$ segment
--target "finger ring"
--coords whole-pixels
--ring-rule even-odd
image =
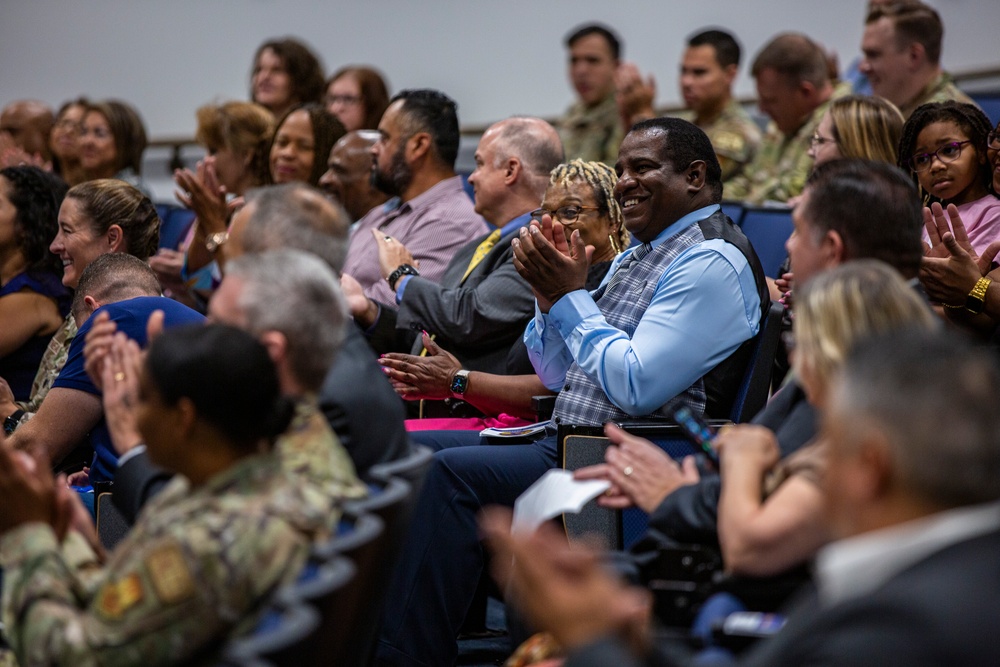
[[[384,241],[388,243],[388,242],[392,242],[392,237],[388,235],[384,235]]]
[[[124,372],[120,371],[114,374],[114,380],[117,382],[123,381],[125,379],[126,375]]]
[[[631,475],[634,471],[633,467],[631,466],[626,466],[623,470],[623,475],[627,477],[631,476]]]

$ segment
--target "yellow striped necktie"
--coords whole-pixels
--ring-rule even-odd
[[[473,270],[485,257],[494,247],[501,237],[501,230],[499,227],[489,234],[484,241],[480,243],[476,249],[467,269],[462,278],[461,282],[465,281]]]

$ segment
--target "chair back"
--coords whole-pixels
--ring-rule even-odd
[[[969,94],[973,100],[984,112],[994,126],[1000,122],[1000,93],[995,92],[991,93],[983,93]]]
[[[747,366],[745,374],[737,393],[729,418],[735,423],[743,423],[751,420],[766,404],[769,396],[775,358],[779,345],[784,308],[780,303],[772,301],[759,328],[759,332]]]
[[[736,226],[740,226],[745,212],[745,208],[742,202],[734,201],[722,201],[721,206],[722,212],[727,215]]]
[[[182,207],[170,204],[157,204],[156,209],[161,221],[159,239],[159,247],[174,250],[179,248],[195,219],[194,212]]]
[[[607,548],[613,550],[628,548],[644,534],[648,526],[648,515],[637,507],[621,511],[600,507],[594,500],[586,504],[578,514],[563,514],[563,522],[569,538],[580,538],[587,534]],[[604,434],[602,427],[560,426],[559,435],[561,464],[564,469],[573,470],[604,462],[605,451],[611,443]],[[619,426],[631,433],[650,439],[675,460],[697,452],[696,447],[683,433],[678,425],[665,422],[620,422]],[[716,428],[731,422],[723,420],[709,420],[708,424]]]
[[[320,630],[320,613],[314,608],[302,601],[288,605],[272,603],[253,633],[230,642],[218,664],[233,667],[291,667],[310,663],[315,654],[315,646]],[[336,588],[346,586],[353,574],[353,566],[345,559],[336,564],[331,563],[323,573],[325,584],[331,589],[330,594],[335,594]]]
[[[757,254],[766,277],[776,278],[780,267],[786,258],[785,243],[791,234],[793,229],[790,208],[754,207],[746,207],[740,226]]]
[[[368,471],[367,478],[382,484],[388,483],[391,478],[398,478],[406,481],[410,486],[415,497],[419,496],[423,482],[433,457],[433,451],[425,445],[411,445],[411,452],[403,458],[374,465]]]
[[[112,493],[105,492],[98,495],[95,502],[96,528],[102,547],[111,552],[130,530],[130,526],[125,517],[112,501]]]
[[[346,538],[341,543],[340,552],[354,560],[358,568],[357,585],[358,612],[349,619],[335,619],[336,623],[344,625],[350,642],[335,664],[349,666],[364,666],[370,664],[381,627],[382,612],[388,592],[388,586],[405,538],[414,499],[410,485],[401,479],[391,478],[387,484],[368,498],[344,504],[344,520],[354,520],[356,532],[364,532],[365,514],[380,518],[384,526],[380,536],[371,542],[351,544]]]

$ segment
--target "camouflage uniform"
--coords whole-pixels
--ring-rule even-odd
[[[947,73],[942,72],[932,81],[909,103],[899,108],[905,119],[909,118],[919,105],[934,102],[941,102],[953,100],[958,102],[975,104],[975,102],[956,87],[951,78]]]
[[[212,650],[228,637],[249,632],[265,602],[278,587],[295,579],[313,541],[329,534],[330,511],[286,475],[273,455],[255,455],[242,460],[195,489],[179,475],[149,505],[132,531],[101,569],[81,539],[67,540],[61,549],[50,526],[38,523],[25,524],[0,538],[0,563],[4,567],[3,613],[8,640],[22,665],[53,664],[78,666],[188,664],[212,661]]]
[[[619,147],[624,135],[622,123],[614,93],[594,107],[588,108],[581,102],[574,104],[560,121],[558,128],[567,161],[578,158],[587,161],[598,161],[613,166],[617,160]]]
[[[42,359],[32,385],[29,401],[16,402],[18,407],[27,413],[21,417],[18,425],[22,425],[32,417],[49,391],[67,361],[69,348],[77,333],[77,326],[73,318],[70,314],[53,336],[48,345]]]
[[[784,135],[771,121],[758,152],[752,162],[746,166],[745,172],[725,185],[722,198],[730,200],[741,200],[751,204],[761,204],[767,201],[785,202],[789,199],[801,194],[806,180],[812,168],[813,162],[808,153],[812,137],[832,100],[849,93],[850,84],[840,83],[828,101],[816,108],[807,121],[792,136]]]
[[[722,167],[722,179],[724,183],[743,173],[745,166],[751,162],[761,144],[762,134],[757,124],[737,100],[731,100],[720,116],[707,125],[699,125],[709,138]],[[694,114],[690,112],[680,115],[684,120],[695,121]]]
[[[297,403],[295,415],[289,427],[276,441],[275,448],[285,471],[310,483],[325,497],[337,503],[342,499],[363,497],[366,493],[366,488],[357,477],[352,461],[334,433],[320,410],[315,396],[309,396]]]

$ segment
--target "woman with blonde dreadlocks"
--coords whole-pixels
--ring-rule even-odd
[[[417,419],[406,420],[409,431],[466,430],[523,425],[535,421],[532,396],[552,394],[541,382],[531,366],[523,341],[519,336],[507,357],[507,374],[495,374],[476,371],[464,371],[459,359],[439,345],[425,333],[422,342],[428,353],[425,357],[391,352],[382,356],[380,361],[399,395],[407,400],[452,398],[455,381],[466,381],[462,399],[483,413],[486,417]],[[629,245],[630,237],[623,223],[621,210],[612,193],[617,179],[613,170],[603,163],[577,160],[561,164],[552,170],[541,207],[531,212],[531,218],[539,221],[544,214],[563,225],[568,234],[577,229],[585,244],[594,247],[586,288],[591,291],[599,286],[616,255]]]

